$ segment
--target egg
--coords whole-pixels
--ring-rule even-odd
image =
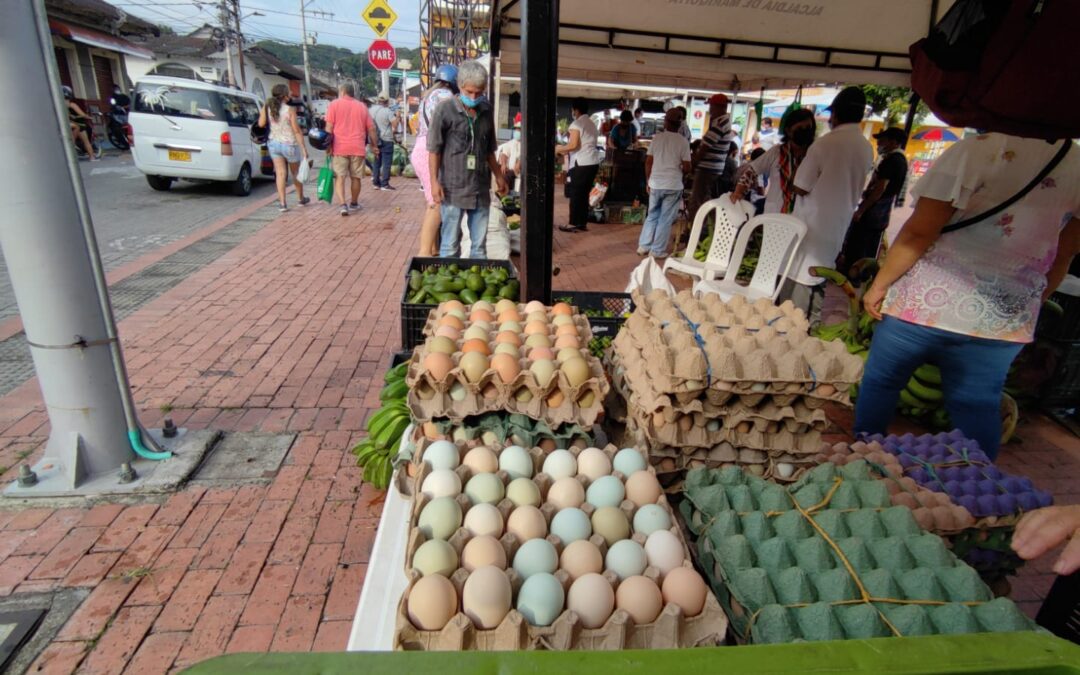
[[[526,449],[519,445],[510,445],[503,449],[499,455],[499,466],[500,470],[506,471],[512,479],[523,477],[528,478],[532,478],[534,466],[532,458]]]
[[[572,582],[581,576],[591,573],[599,573],[603,572],[604,560],[598,547],[586,539],[579,539],[565,546],[560,557],[560,568],[567,572]]]
[[[448,355],[454,354],[457,350],[457,345],[455,341],[443,336],[436,336],[428,339],[425,346],[428,353],[442,353]]]
[[[500,323],[517,322],[521,322],[521,317],[519,313],[516,309],[509,309],[504,311],[499,312],[497,319]]]
[[[502,332],[511,332],[519,335],[522,331],[520,323],[517,321],[506,321],[500,320],[499,331]]]
[[[513,568],[523,579],[527,579],[534,574],[541,573],[553,574],[558,567],[559,557],[555,548],[548,540],[540,538],[534,538],[524,542],[514,555]]]
[[[681,608],[685,616],[690,617],[696,616],[702,612],[707,597],[707,586],[699,574],[691,568],[680,566],[671,570],[665,575],[661,588],[663,598],[665,603],[675,604]]]
[[[411,623],[420,630],[435,631],[441,630],[457,612],[457,593],[452,583],[445,576],[434,574],[419,579],[409,592],[407,603],[407,614]]]
[[[493,504],[481,503],[472,506],[465,514],[463,527],[474,536],[491,536],[497,538],[501,537],[503,532],[503,518],[501,513]]]
[[[506,531],[521,541],[545,537],[547,533],[547,523],[540,509],[533,505],[519,505],[511,512],[506,524]]]
[[[473,303],[472,308],[474,310],[483,310],[491,313],[495,311],[495,308],[488,301],[480,300],[475,303]]]
[[[526,320],[527,322],[531,322],[538,321],[546,324],[548,319],[546,311],[541,309],[537,310],[527,311]]]
[[[643,574],[647,565],[647,560],[645,552],[642,546],[631,539],[622,539],[611,545],[605,558],[605,564],[607,569],[613,572],[622,580],[635,576]]]
[[[509,310],[517,310],[517,305],[514,301],[507,299],[500,299],[496,304],[494,308],[495,311],[500,313]]]
[[[480,503],[497,504],[505,495],[503,482],[496,473],[480,473],[470,478],[465,487],[465,493],[473,505]]]
[[[528,478],[522,477],[510,482],[506,489],[506,497],[516,506],[521,506],[526,505],[539,506],[541,502],[540,490],[534,481]]]
[[[663,608],[664,603],[661,591],[651,579],[643,576],[632,576],[622,581],[616,590],[615,603],[616,608],[626,611],[637,626],[649,624],[656,620]]]
[[[554,355],[550,348],[542,346],[536,346],[529,349],[528,356],[528,360],[532,363],[539,361],[546,361],[550,362],[554,360]],[[554,368],[552,368],[552,373],[554,372]]]
[[[602,476],[591,482],[586,492],[586,501],[597,508],[611,506],[616,507],[621,504],[625,495],[625,490],[622,482],[614,475]]]
[[[636,472],[645,470],[647,466],[646,460],[644,454],[640,451],[634,448],[623,448],[616,453],[612,461],[613,470],[620,473],[625,477],[629,477]]]
[[[431,498],[446,497],[454,497],[460,494],[462,488],[461,479],[453,470],[447,469],[433,470],[424,480],[421,487],[421,493]]]
[[[446,314],[439,319],[437,325],[440,326],[449,326],[459,331],[465,330],[465,325],[463,320],[457,316],[452,314]]]
[[[571,306],[564,302],[559,302],[552,306],[552,315],[563,315],[570,316],[573,314],[573,310]]]
[[[592,533],[592,527],[589,517],[581,510],[577,508],[564,508],[556,513],[550,524],[550,532],[557,537],[565,545],[575,541],[588,539]]]
[[[582,354],[579,349],[564,348],[557,351],[557,361],[561,364],[573,359],[582,359]]]
[[[576,349],[580,349],[580,341],[576,336],[564,335],[556,338],[554,346],[557,349],[563,349],[567,348]]]
[[[619,508],[612,506],[605,506],[594,511],[591,520],[592,530],[603,538],[609,547],[618,541],[626,539],[630,536],[630,526],[627,516]]]
[[[490,449],[484,446],[478,446],[468,451],[462,461],[463,464],[468,467],[473,474],[484,473],[495,473],[498,469],[498,460],[496,454]]]
[[[591,390],[586,390],[578,397],[577,404],[582,408],[591,408],[596,401],[595,393]]]
[[[474,351],[464,354],[459,361],[459,366],[464,374],[467,381],[471,383],[477,383],[481,380],[489,365],[488,357],[482,353]]]
[[[449,355],[439,352],[431,352],[424,357],[423,366],[433,380],[437,382],[443,382],[451,370],[453,369],[454,365]]]
[[[615,595],[610,583],[600,574],[590,573],[582,576],[573,582],[567,595],[566,608],[579,614],[583,627],[593,629],[602,627],[610,616],[614,608]]]
[[[449,300],[443,302],[438,305],[438,310],[444,313],[454,310],[462,311],[466,308],[459,300]]]
[[[536,348],[541,347],[550,349],[553,345],[550,337],[545,333],[534,333],[529,335],[528,335],[525,341],[525,345],[529,347]]]
[[[449,393],[452,400],[457,402],[464,401],[468,394],[468,392],[464,385],[459,382],[454,382],[451,387]]]
[[[462,524],[462,513],[460,505],[452,497],[440,497],[433,500],[423,507],[418,519],[418,529],[429,539],[433,538],[445,540],[450,538]]]
[[[422,460],[430,465],[434,470],[445,469],[454,470],[460,463],[460,453],[456,445],[450,441],[442,440],[438,440],[433,442],[424,449],[423,453]]]
[[[508,343],[496,343],[493,354],[503,354],[511,356],[516,362],[520,357],[520,350],[516,345]]]
[[[541,627],[550,626],[558,617],[562,613],[565,601],[565,593],[563,588],[556,577],[547,573],[536,573],[525,579],[518,592],[516,608],[530,625]]]
[[[534,375],[538,387],[542,388],[546,388],[549,384],[554,376],[556,368],[555,363],[549,359],[534,360],[529,367],[530,372]]]
[[[565,477],[557,480],[550,486],[546,497],[547,501],[559,509],[573,508],[580,507],[585,501],[585,490],[580,481],[572,477]]]
[[[590,447],[581,451],[577,458],[578,473],[587,477],[590,481],[594,481],[603,476],[611,474],[612,470],[612,465],[611,461],[605,453],[598,448]]]
[[[495,320],[490,311],[474,307],[469,315],[469,322],[485,321],[488,322]]]
[[[560,368],[566,377],[571,387],[577,387],[584,383],[592,376],[588,365],[584,358],[580,357],[580,352],[576,358],[569,358],[563,361]]]
[[[633,532],[642,534],[647,537],[655,531],[660,530],[667,530],[671,528],[672,522],[669,514],[664,508],[657,504],[648,504],[636,510],[633,519]]]
[[[437,574],[450,577],[458,567],[458,555],[455,549],[448,542],[438,539],[430,539],[419,546],[413,556],[412,567],[425,576]]]
[[[546,308],[543,303],[537,300],[533,300],[525,305],[525,311],[528,313],[540,312],[546,314]]]
[[[512,589],[509,579],[503,570],[495,566],[489,565],[474,570],[465,581],[462,593],[462,606],[465,614],[471,619],[475,626],[483,630],[494,629],[500,624],[510,610],[512,597]]]
[[[531,321],[526,323],[524,331],[525,335],[528,336],[536,334],[540,334],[546,336],[548,335],[548,326],[546,322],[542,321]]]
[[[460,331],[452,326],[447,325],[437,326],[434,336],[445,337],[455,342],[462,337]]]
[[[511,384],[520,372],[520,366],[516,357],[508,354],[495,354],[490,361],[490,366],[500,381],[505,384]],[[516,348],[511,345],[499,345],[502,346],[508,346],[516,351]]]
[[[527,403],[531,401],[534,397],[532,393],[528,388],[523,386],[514,394],[515,400],[522,403]]]
[[[552,325],[556,326],[569,325],[573,325],[574,322],[572,316],[563,314],[561,315],[554,315],[551,321]]]
[[[550,453],[543,462],[542,472],[555,480],[567,477],[571,477],[577,474],[577,461],[573,454],[567,450],[563,449],[559,449]]]
[[[672,570],[682,565],[684,554],[681,543],[675,535],[669,530],[658,530],[648,535],[645,546],[645,550],[649,565],[657,568],[663,576]]]
[[[495,336],[495,342],[498,344],[511,344],[519,347],[523,344],[519,334],[516,332],[502,330]]]
[[[481,340],[486,344],[489,338],[488,332],[483,327],[476,325],[471,325],[466,330],[464,334],[464,338],[466,342],[473,340]]]
[[[478,568],[490,565],[505,569],[507,565],[507,559],[506,552],[501,543],[495,538],[490,536],[472,537],[463,548],[461,556],[461,566],[468,571],[471,572]]]
[[[545,400],[548,407],[553,408],[557,408],[563,404],[565,400],[565,396],[562,391],[557,389],[549,393]]]
[[[626,481],[626,497],[638,507],[648,504],[654,504],[661,498],[662,488],[654,474],[647,471],[638,471],[629,476]]]
[[[566,336],[575,337],[579,337],[579,333],[576,326],[572,323],[564,323],[560,325],[556,325],[555,332],[556,337],[562,337]]]

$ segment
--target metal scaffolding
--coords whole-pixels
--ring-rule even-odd
[[[476,58],[490,51],[490,34],[492,11],[492,0],[421,0],[420,22],[422,63],[421,80],[425,87],[430,85],[430,77],[439,66],[447,63],[458,64],[466,60]]]

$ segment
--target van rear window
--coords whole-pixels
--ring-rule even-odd
[[[149,84],[139,84],[136,89],[134,107],[135,112],[211,120],[219,120],[223,117],[219,95],[215,92],[174,86]]]

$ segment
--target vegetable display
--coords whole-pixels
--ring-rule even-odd
[[[378,489],[385,489],[389,484],[393,469],[392,461],[396,453],[402,436],[411,422],[409,409],[406,403],[408,387],[404,379],[410,362],[406,361],[388,370],[384,378],[384,386],[380,393],[381,408],[370,417],[366,425],[368,436],[353,448],[352,452],[357,456],[357,464],[364,469],[363,480],[370,483]]]
[[[460,301],[468,306],[482,300],[493,304],[500,299],[516,300],[521,292],[518,280],[511,278],[505,268],[483,268],[477,264],[464,269],[456,264],[431,266],[423,271],[412,270],[409,275],[408,285],[410,290],[408,297],[408,304],[435,304],[450,301]]]

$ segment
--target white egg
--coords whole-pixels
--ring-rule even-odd
[[[430,473],[424,480],[421,487],[421,493],[429,496],[433,498],[442,497],[454,497],[461,493],[462,485],[460,478],[455,472],[449,469],[438,469]]]
[[[562,449],[558,449],[553,451],[548,455],[543,464],[542,471],[554,480],[567,477],[571,477],[577,474],[577,461],[573,454],[567,450]]]

